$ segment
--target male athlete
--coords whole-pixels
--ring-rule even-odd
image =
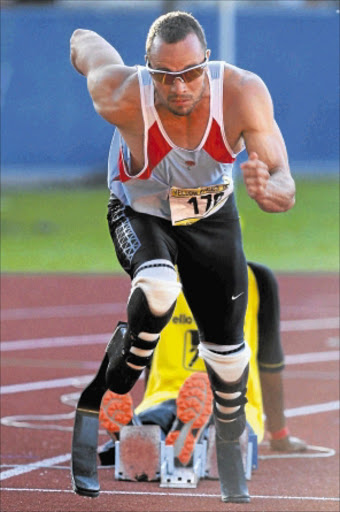
[[[231,463],[229,474],[221,478],[222,500],[228,502],[249,502],[249,495],[240,462],[239,438],[245,427],[245,397],[248,373],[249,349],[243,335],[243,324],[247,301],[247,267],[243,251],[238,214],[233,193],[232,165],[238,153],[245,147],[250,158],[241,166],[248,195],[266,212],[285,212],[295,204],[295,185],[290,173],[284,141],[273,115],[272,101],[265,85],[256,75],[219,61],[211,62],[203,29],[194,17],[184,12],[172,12],[156,19],[149,31],[146,43],[146,67],[126,66],[115,48],[93,31],[77,29],[71,37],[71,62],[78,71],[87,77],[87,84],[96,111],[106,120],[117,127],[109,155],[109,186],[111,193],[108,216],[110,231],[120,263],[133,280],[127,307],[128,324],[119,324],[107,348],[108,366],[106,374],[107,387],[116,393],[125,394],[130,390],[150,360],[162,330],[169,322],[182,286],[200,333],[199,353],[205,363],[214,396],[214,417],[218,440],[240,470],[234,471]],[[177,279],[176,264],[181,282]]]

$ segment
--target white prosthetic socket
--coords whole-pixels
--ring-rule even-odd
[[[139,267],[133,280],[128,305],[129,327],[135,336],[146,343],[133,344],[130,349],[130,353],[136,355],[135,362],[140,358],[150,358],[155,347],[155,343],[158,339],[161,331],[170,319],[178,296],[181,290],[181,285],[177,277],[177,273],[173,264],[167,260],[158,259],[146,262]],[[127,363],[130,367],[139,370],[144,369],[145,365],[141,366],[128,361]],[[145,348],[150,341],[150,349]]]
[[[227,439],[233,439],[240,436],[245,426],[244,406],[247,401],[245,397],[250,356],[250,350],[246,342],[234,346],[226,345],[222,347],[206,342],[201,342],[199,346],[199,355],[205,362],[215,400],[214,409],[216,430],[220,433],[220,437]]]

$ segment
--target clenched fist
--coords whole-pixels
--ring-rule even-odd
[[[248,160],[240,165],[243,172],[243,177],[246,188],[249,196],[253,199],[259,202],[266,197],[266,191],[267,185],[270,175],[267,165],[259,159],[256,152],[250,152]]]

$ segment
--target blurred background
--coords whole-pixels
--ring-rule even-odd
[[[261,75],[273,97],[276,118],[286,141],[292,173],[297,183],[297,202],[295,208],[286,214],[270,215],[263,212],[246,196],[240,171],[236,165],[237,197],[243,225],[245,250],[248,258],[268,265],[277,271],[338,271],[339,252],[339,2],[323,0],[268,0],[188,1],[72,0],[28,1],[9,0],[1,2],[1,272],[120,272],[106,225],[106,207],[108,196],[106,185],[106,163],[113,128],[95,113],[83,77],[75,72],[69,61],[69,38],[77,27],[96,31],[116,47],[127,65],[143,64],[147,31],[154,19],[162,13],[177,9],[191,12],[204,27],[213,60],[222,59]]]

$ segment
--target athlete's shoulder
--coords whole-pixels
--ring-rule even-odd
[[[224,87],[229,88],[240,94],[244,94],[248,93],[251,89],[260,91],[264,91],[266,87],[261,77],[253,72],[246,70],[228,63],[224,62]]]
[[[267,105],[270,109],[272,104],[270,94],[265,83],[260,76],[250,71],[225,63],[224,68],[224,80],[223,84],[224,100],[224,106],[227,107],[232,105],[238,111],[248,110],[250,106],[252,109],[262,105]]]

